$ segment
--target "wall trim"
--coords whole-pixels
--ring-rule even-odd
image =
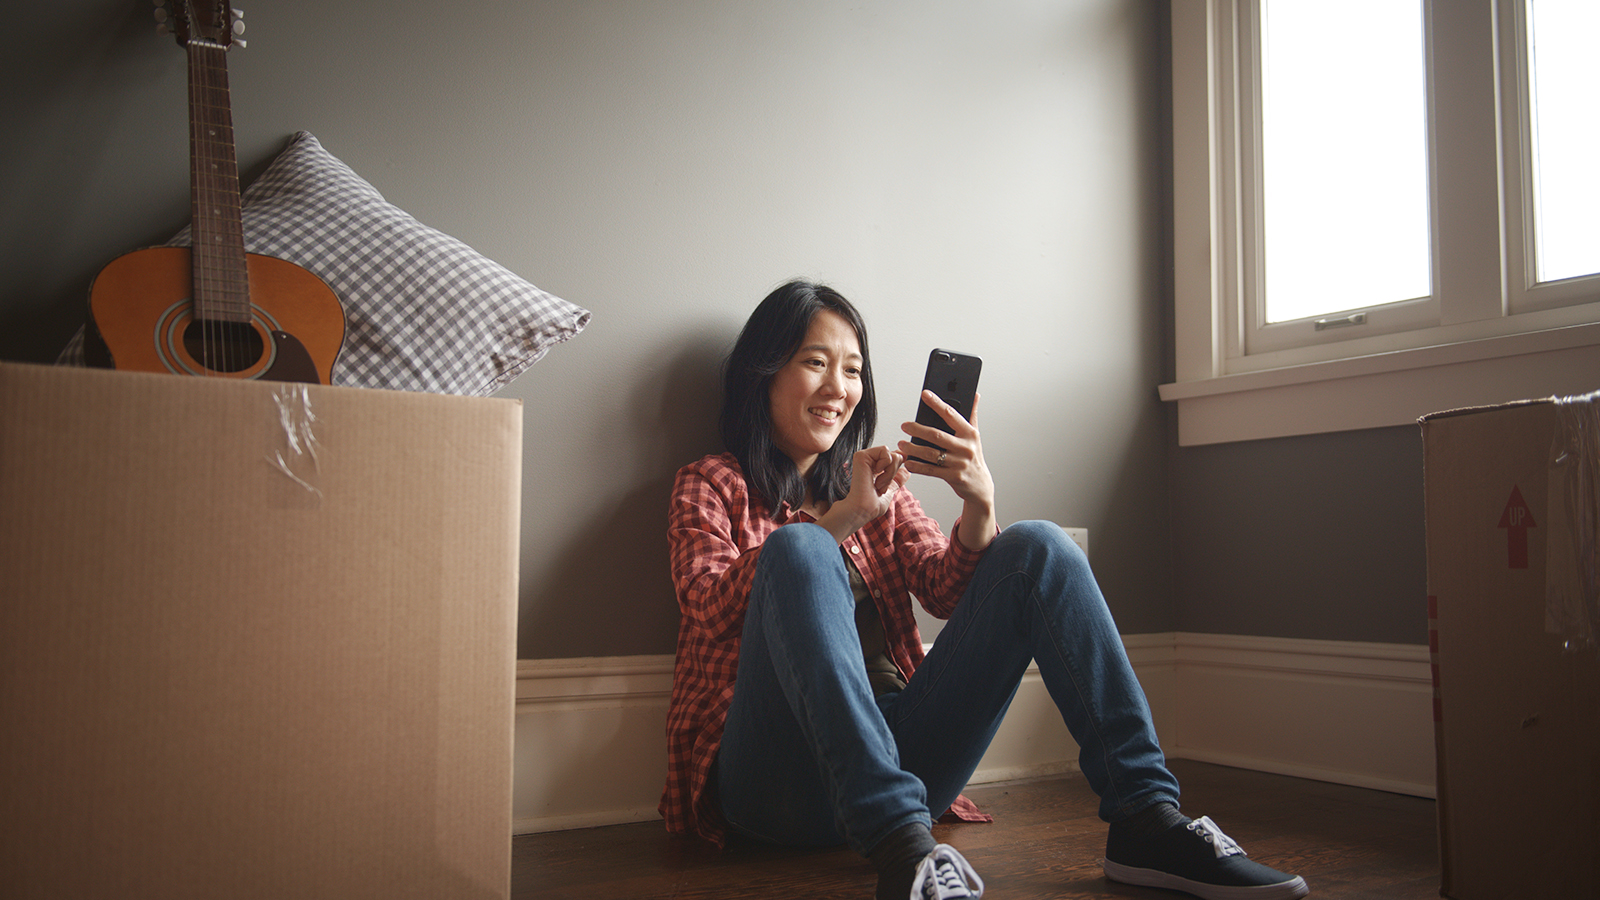
[[[1147,695],[1162,743],[1169,756],[1421,796],[1434,796],[1431,668],[1426,646],[1169,632],[1123,636],[1125,647]],[[518,661],[513,830],[525,833],[654,820],[664,773],[664,723],[671,687],[672,655]],[[977,784],[1075,771],[1077,749],[1053,709],[1036,669],[1029,670],[998,737],[972,780]]]
[[[1427,646],[1189,633],[1173,634],[1174,705],[1156,718],[1169,756],[1431,798],[1435,796],[1431,665]]]
[[[616,657],[594,657],[561,659],[517,660],[516,697],[517,714],[557,709],[568,709],[616,703],[649,704],[659,701],[664,709],[666,701],[670,696],[674,656],[668,654]]]

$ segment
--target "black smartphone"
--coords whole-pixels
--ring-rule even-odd
[[[935,349],[930,353],[924,378],[923,389],[931,391],[970,422],[982,363],[980,357],[944,349]],[[919,401],[915,422],[950,433],[953,429],[925,402]],[[913,438],[912,443],[924,446],[935,446],[926,440]]]

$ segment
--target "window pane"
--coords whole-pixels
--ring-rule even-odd
[[[1600,272],[1600,148],[1600,58],[1595,51],[1600,32],[1600,3],[1590,0],[1528,0],[1530,79],[1534,167],[1533,172],[1537,280],[1543,282]]]
[[[1304,0],[1262,0],[1262,216],[1265,313],[1271,323],[1429,296],[1431,285],[1426,129],[1426,74],[1420,0],[1387,0],[1359,4],[1309,3]]]

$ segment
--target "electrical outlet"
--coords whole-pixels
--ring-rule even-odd
[[[1064,529],[1068,535],[1079,547],[1084,553],[1086,557],[1089,553],[1089,537],[1087,528],[1079,527],[1069,527]]]

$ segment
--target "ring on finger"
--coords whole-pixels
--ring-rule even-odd
[[[947,454],[947,450],[941,449],[935,465],[942,467],[945,465]]]

